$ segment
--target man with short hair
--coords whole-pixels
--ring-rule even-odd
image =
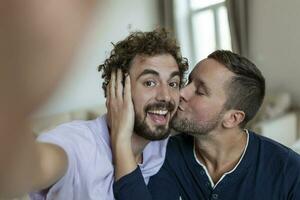
[[[84,200],[114,199],[112,187],[114,179],[114,167],[115,163],[112,154],[117,143],[110,143],[110,138],[116,135],[109,130],[120,122],[118,118],[110,118],[111,113],[118,112],[123,108],[122,104],[116,105],[114,99],[120,98],[117,83],[127,82],[127,90],[131,91],[133,100],[132,109],[132,117],[136,119],[135,127],[133,130],[131,142],[133,147],[134,161],[138,162],[142,169],[142,173],[146,182],[153,175],[158,171],[164,160],[167,138],[169,134],[169,123],[177,108],[179,101],[179,88],[184,82],[184,75],[188,67],[186,59],[181,56],[180,49],[174,38],[170,37],[169,33],[162,29],[158,29],[150,32],[134,32],[122,41],[115,44],[109,58],[99,67],[99,71],[103,71],[102,77],[104,78],[103,88],[107,97],[108,114],[91,121],[76,121],[64,124],[50,131],[39,136],[35,145],[36,152],[39,156],[39,160],[31,165],[36,166],[32,180],[27,180],[26,184],[34,191],[39,191],[29,194],[33,200],[44,199],[69,200],[73,199]],[[129,75],[123,76],[122,72]]]
[[[123,170],[123,174],[114,185],[115,198],[120,199],[191,199],[222,199],[227,200],[244,199],[273,199],[300,199],[300,156],[290,149],[274,141],[244,129],[247,122],[253,118],[261,105],[265,94],[265,80],[261,73],[255,65],[247,59],[229,51],[217,50],[196,65],[189,77],[189,82],[180,92],[180,103],[177,112],[172,121],[172,127],[181,134],[170,138],[167,148],[166,158],[162,167],[158,173],[151,178],[147,189],[141,178],[139,167]],[[130,134],[124,131],[117,134],[124,138]],[[115,169],[121,169],[124,162],[128,167],[125,159],[117,162],[122,165]],[[132,156],[123,147],[123,156]],[[123,140],[125,143],[128,139]]]

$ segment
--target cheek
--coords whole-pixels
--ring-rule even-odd
[[[207,120],[213,117],[217,112],[217,106],[207,103],[209,102],[201,101],[198,100],[196,101],[191,102],[189,110],[192,114],[192,116],[194,119],[202,121],[203,120]]]
[[[171,93],[172,102],[173,101],[174,101],[176,105],[176,108],[179,104],[180,99],[180,95],[179,91],[175,91]]]
[[[208,118],[210,114],[209,108],[208,110],[207,107],[203,106],[197,106],[193,109],[192,110],[192,111],[194,115],[195,119],[199,120],[203,120]]]
[[[139,114],[143,113],[144,108],[151,99],[152,95],[151,96],[151,92],[147,92],[139,90],[138,87],[132,87],[132,91],[131,91],[133,103],[134,105],[135,112]]]
[[[141,113],[144,108],[144,100],[138,96],[132,98],[135,112],[137,113]]]

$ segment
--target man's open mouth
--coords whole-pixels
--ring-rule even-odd
[[[147,111],[147,115],[151,120],[155,124],[159,125],[163,125],[168,124],[166,123],[170,120],[169,119],[170,114],[168,110],[156,109],[152,109],[154,110],[149,110]]]

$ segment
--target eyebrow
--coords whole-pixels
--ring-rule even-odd
[[[141,77],[145,75],[151,74],[157,76],[159,76],[159,73],[157,71],[150,69],[146,69],[143,71],[142,72],[137,78],[137,80]]]
[[[137,80],[141,77],[145,75],[151,74],[152,75],[159,76],[159,73],[157,71],[150,69],[145,69],[137,78]],[[180,73],[179,71],[175,71],[170,74],[170,78],[172,78],[176,76],[179,76],[180,78]]]

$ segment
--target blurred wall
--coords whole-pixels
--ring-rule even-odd
[[[105,100],[101,86],[101,77],[97,70],[97,66],[102,63],[109,55],[109,53],[112,48],[111,42],[115,43],[123,39],[132,31],[136,30],[149,31],[155,28],[159,23],[158,5],[156,1],[144,0],[132,0],[128,1],[118,0],[101,0],[101,1],[96,9],[95,15],[91,23],[86,36],[80,47],[80,51],[73,62],[72,67],[64,81],[62,82],[61,86],[52,97],[45,106],[38,111],[34,116],[45,116],[70,111],[76,109],[82,109],[105,104]]]
[[[249,34],[250,38],[249,42],[250,48],[250,58],[254,60],[259,67],[263,72],[267,81],[267,89],[271,92],[287,91],[291,93],[293,106],[300,106],[300,59],[300,28],[299,24],[300,14],[299,10],[300,6],[300,0],[288,0],[284,1],[280,0],[249,0],[250,10],[249,17],[250,23]]]

